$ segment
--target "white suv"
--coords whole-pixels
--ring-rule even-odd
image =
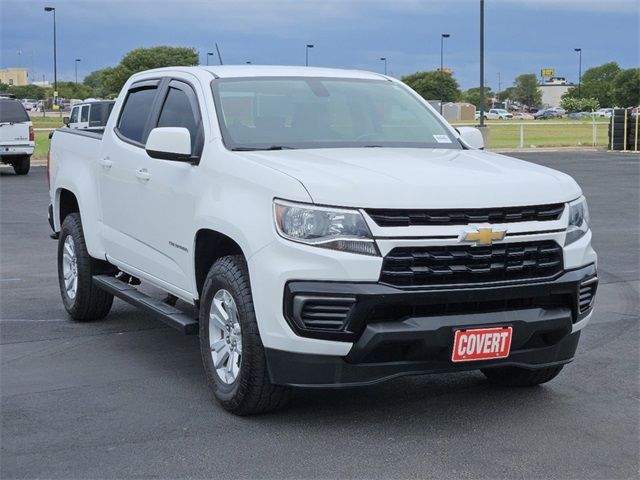
[[[2,163],[13,165],[14,170],[17,175],[23,175],[27,174],[30,168],[30,159],[35,147],[35,139],[33,127],[30,118],[21,102],[15,99],[5,98],[0,98],[0,159]]]

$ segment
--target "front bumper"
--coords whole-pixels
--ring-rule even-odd
[[[575,354],[580,334],[577,326],[585,323],[591,313],[597,285],[596,267],[592,264],[581,268],[565,272],[556,279],[533,283],[492,286],[471,286],[464,288],[434,288],[409,291],[377,283],[345,282],[289,282],[286,287],[284,305],[285,317],[298,336],[317,340],[353,342],[346,355],[318,355],[292,352],[266,347],[267,358],[271,381],[284,385],[335,387],[374,383],[397,376],[424,373],[456,371],[511,365],[527,368],[540,368],[570,362]],[[450,361],[455,329],[510,325],[513,329],[511,354],[505,359],[459,364]],[[296,298],[314,303],[315,312],[322,311],[322,300],[350,302],[351,306],[341,328],[314,328],[314,321],[305,322]],[[585,290],[591,295],[590,303],[584,304]]]

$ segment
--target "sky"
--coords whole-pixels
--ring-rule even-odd
[[[388,73],[396,77],[440,67],[440,35],[447,32],[452,36],[444,41],[444,66],[450,68],[463,89],[479,86],[479,0],[93,0],[0,0],[0,68],[26,66],[36,80],[53,79],[53,14],[44,12],[43,6],[56,7],[58,75],[60,81],[74,79],[74,59],[79,58],[78,75],[80,79],[92,71],[117,64],[125,53],[135,48],[165,45],[193,47],[200,52],[203,65],[217,41],[225,63],[304,65],[306,44],[316,45],[309,52],[309,64],[315,66],[362,69],[383,72],[381,57],[387,57]],[[539,73],[541,68],[554,68],[556,75],[578,82],[578,55],[573,48],[583,48],[583,70],[613,60],[625,68],[640,66],[640,0],[485,0],[485,80],[495,91],[510,86],[517,75],[524,73]]]

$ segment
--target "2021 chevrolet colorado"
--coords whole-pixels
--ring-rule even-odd
[[[282,406],[293,387],[336,387],[369,384],[402,375],[479,369],[492,381],[510,385],[533,385],[552,380],[574,356],[581,330],[590,319],[598,280],[586,202],[575,180],[560,172],[482,150],[482,135],[474,128],[452,128],[422,98],[396,79],[368,72],[292,67],[225,66],[158,69],[132,75],[120,94],[103,133],[61,129],[53,135],[50,152],[50,222],[58,240],[58,269],[61,298],[72,319],[83,321],[106,317],[115,295],[150,312],[186,333],[199,333],[206,376],[219,402],[237,415],[261,412]],[[148,297],[135,287],[141,280],[169,294],[164,302]],[[174,306],[178,299],[198,307],[196,320]]]

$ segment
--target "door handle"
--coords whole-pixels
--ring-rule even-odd
[[[101,166],[105,169],[109,169],[112,167],[113,163],[110,159],[109,157],[105,157],[100,160],[100,162]]]
[[[141,169],[136,170],[136,176],[139,180],[143,182],[147,182],[151,177],[151,176],[147,169],[143,168],[139,168]]]

